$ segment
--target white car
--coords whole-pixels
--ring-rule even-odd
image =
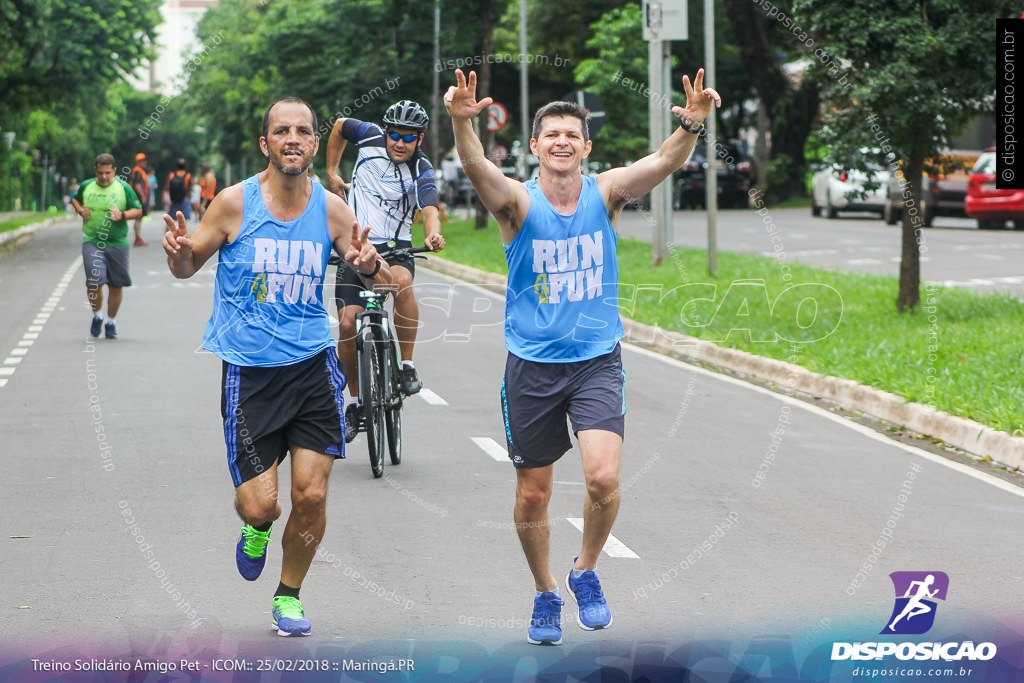
[[[816,172],[812,179],[811,213],[815,216],[819,216],[823,213],[829,218],[835,218],[840,211],[851,211],[874,212],[881,216],[884,210],[890,174],[889,170],[879,167],[871,167],[871,174],[856,170],[848,171],[827,167]]]

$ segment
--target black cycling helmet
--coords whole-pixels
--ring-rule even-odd
[[[423,131],[429,124],[429,117],[423,107],[414,101],[406,100],[401,100],[388,108],[383,118],[383,123],[389,125]]]

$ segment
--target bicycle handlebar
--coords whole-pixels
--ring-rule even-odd
[[[395,248],[382,251],[378,251],[378,256],[382,258],[405,255],[414,258],[426,258],[418,254],[433,252],[433,250],[425,246],[413,247]],[[333,253],[329,256],[328,265],[340,265],[343,259],[337,253]]]

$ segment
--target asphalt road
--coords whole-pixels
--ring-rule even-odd
[[[717,213],[717,247],[723,251],[751,252],[836,270],[898,276],[901,256],[901,231],[899,226],[888,226],[873,213],[842,213],[836,220],[811,216],[809,209],[770,209],[762,212],[751,210],[724,210]],[[940,285],[964,287],[984,292],[1003,292],[1019,296],[1024,295],[1024,232],[1009,230],[978,230],[975,221],[962,218],[937,217],[933,227],[922,229],[921,273],[923,279]],[[706,211],[686,211],[673,212],[673,244],[704,249],[708,244]],[[624,211],[619,223],[620,234],[651,241],[651,218],[646,212]]]
[[[564,647],[539,649],[524,642],[534,588],[511,523],[515,472],[499,453],[504,444],[498,394],[503,366],[502,303],[484,290],[421,269],[416,280],[423,321],[416,362],[428,391],[410,400],[404,414],[405,460],[374,480],[361,435],[332,473],[327,532],[302,591],[314,634],[302,640],[279,639],[270,631],[270,603],[281,564],[278,531],[261,580],[248,584],[236,574],[233,555],[238,532],[219,416],[219,360],[198,348],[213,296],[211,269],[180,283],[166,271],[155,222],[145,227],[152,246],[132,250],[133,287],[126,293],[116,341],[90,340],[77,225],[42,230],[0,258],[0,283],[6,292],[0,341],[0,444],[5,471],[0,480],[0,680],[45,680],[30,659],[72,661],[76,658],[196,660],[213,681],[233,678],[209,668],[218,658],[239,659],[256,668],[262,660],[414,658],[421,680],[512,680],[544,671],[579,677],[613,661],[663,661],[670,651],[694,670],[807,672],[810,652],[839,640],[877,640],[893,608],[892,571],[943,571],[951,584],[928,639],[995,640],[1009,653],[1024,643],[1019,597],[1024,586],[1018,531],[1024,523],[1024,490],[883,436],[812,405],[635,348],[626,346],[628,429],[622,464],[622,508],[598,570],[616,620],[607,632],[586,633],[566,613]],[[566,571],[579,546],[583,484],[577,450],[556,465],[551,542],[555,571]],[[254,669],[239,680],[288,678]],[[775,648],[767,663],[749,653]],[[392,680],[370,671],[356,680]]]

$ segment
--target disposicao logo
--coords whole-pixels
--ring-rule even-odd
[[[886,626],[879,634],[917,635],[926,633],[933,626],[937,606],[936,599],[945,601],[949,584],[949,578],[944,572],[936,571],[921,572],[909,571],[900,571],[889,574],[894,586],[896,596],[893,611]]]
[[[892,612],[881,635],[919,635],[925,633],[933,627],[937,609],[937,600],[945,601],[949,585],[949,577],[942,571],[900,571],[889,574],[895,589],[895,600]],[[956,642],[834,642],[831,655],[831,660],[880,660],[887,656],[894,656],[900,660],[942,660],[946,661],[965,660],[989,660],[996,656],[997,649],[994,643],[986,642],[976,644],[972,641]]]

